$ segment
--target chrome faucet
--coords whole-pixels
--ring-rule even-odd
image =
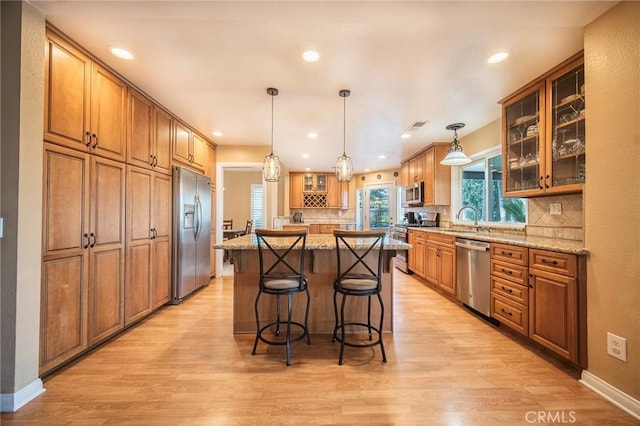
[[[456,219],[460,219],[461,212],[466,209],[471,209],[474,213],[474,229],[479,232],[480,228],[478,224],[478,213],[476,209],[472,206],[468,205],[467,206],[463,206],[458,212],[456,215]]]

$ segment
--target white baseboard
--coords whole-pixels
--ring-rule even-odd
[[[589,388],[639,420],[640,420],[640,401],[639,401],[616,388],[584,369],[581,376],[580,382]]]
[[[12,394],[0,394],[0,412],[14,412],[38,396],[45,392],[42,380],[38,378],[38,379],[21,389],[17,392]]]

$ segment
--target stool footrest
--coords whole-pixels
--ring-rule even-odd
[[[307,328],[302,324],[298,322],[292,322],[290,323],[292,327],[291,332],[294,333],[294,325],[296,328],[296,332],[302,331],[302,334],[291,339],[287,342],[286,340],[270,340],[264,337],[263,338],[263,333],[268,329],[279,325],[284,328],[279,331],[281,335],[286,333],[286,327],[288,323],[284,321],[272,322],[262,327],[258,333],[258,339],[265,343],[272,345],[287,345],[287,343],[292,343],[302,339],[309,335]]]
[[[373,347],[379,345],[382,338],[382,334],[378,327],[370,326],[366,323],[354,322],[344,323],[344,326],[357,326],[367,328],[367,334],[369,330],[378,334],[378,339],[374,340],[369,343],[355,343],[344,340],[344,345],[352,347],[361,347],[359,348]],[[343,325],[338,325],[334,332],[334,341],[342,342],[340,330],[342,329]],[[356,333],[359,334],[365,334],[363,333]]]

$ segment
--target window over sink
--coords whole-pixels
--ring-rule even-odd
[[[486,225],[497,224],[525,224],[527,219],[527,200],[520,198],[502,198],[502,174],[503,164],[500,146],[490,149],[471,156],[472,162],[462,166],[455,166],[455,195],[451,215],[453,221],[461,223],[474,221],[474,212],[470,209],[465,209],[458,220],[454,217],[463,206],[472,206],[478,213],[477,221]]]

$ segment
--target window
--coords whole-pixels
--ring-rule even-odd
[[[475,156],[473,163],[458,167],[458,180],[460,189],[458,200],[457,211],[464,206],[472,206],[477,212],[477,221],[488,223],[526,223],[527,204],[525,199],[502,197],[502,157],[499,147]],[[460,216],[459,221],[473,221],[475,213],[470,209],[465,209]]]
[[[251,184],[251,216],[253,223],[253,228],[260,228],[264,227],[264,190],[262,184]]]

